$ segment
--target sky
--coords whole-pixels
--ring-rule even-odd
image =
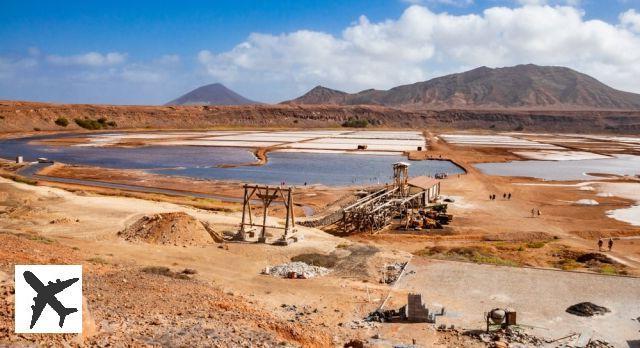
[[[384,89],[484,66],[495,68],[520,64],[561,65],[586,73],[617,89],[640,93],[640,0],[351,0],[173,1],[54,1],[2,0],[0,7],[0,99],[69,103],[135,104],[163,104],[201,85],[218,82],[253,100],[272,103],[294,98],[319,85],[350,92],[373,88]]]

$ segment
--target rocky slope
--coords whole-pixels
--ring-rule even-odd
[[[165,105],[240,105],[259,104],[259,103],[248,99],[241,95],[231,90],[219,83],[215,83],[199,87],[168,103]]]
[[[372,89],[350,94],[318,86],[299,98],[286,102],[292,104],[378,105],[400,108],[417,109],[444,109],[448,108],[475,109],[507,109],[588,110],[596,109],[609,110],[640,110],[640,95],[616,90],[589,76],[565,67],[539,66],[530,64],[494,69],[483,67],[462,73],[448,75],[422,82],[400,86],[385,91]]]
[[[75,120],[86,126],[86,121],[105,120],[101,129],[111,131],[125,129],[189,129],[241,127],[262,128],[266,127],[293,128],[322,128],[339,127],[348,119],[366,119],[371,127],[400,128],[431,128],[516,130],[560,132],[640,133],[640,111],[524,111],[502,110],[465,110],[461,109],[417,111],[400,110],[376,106],[288,105],[214,106],[122,106],[55,104],[11,101],[0,101],[0,133],[47,131],[85,131]],[[56,123],[61,117],[69,121],[67,126]]]

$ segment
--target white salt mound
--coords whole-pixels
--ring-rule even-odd
[[[583,199],[576,201],[576,204],[583,205],[588,205],[593,206],[598,205],[600,204],[596,201],[592,199]]]
[[[274,266],[266,267],[262,273],[274,276],[281,277],[287,277],[291,272],[295,272],[297,275],[301,275],[305,278],[312,278],[325,275],[331,272],[329,269],[322,267],[309,265],[303,262],[291,262],[285,264]]]

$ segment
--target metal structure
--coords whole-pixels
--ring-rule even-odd
[[[509,326],[517,325],[516,320],[516,312],[511,309],[504,309],[496,308],[486,313],[486,332],[489,333],[492,327],[506,328]]]
[[[426,196],[428,191],[422,190],[416,193],[411,193],[409,188],[408,177],[408,163],[398,162],[393,165],[394,178],[392,186],[389,186],[361,198],[352,204],[344,208],[339,227],[344,234],[359,232],[371,232],[379,230],[383,228],[395,217],[405,217],[407,213],[413,210],[424,206],[428,200]]]
[[[251,235],[255,232],[256,228],[260,228],[260,235],[257,242],[266,243],[267,237],[266,232],[268,228],[273,229],[283,229],[284,232],[280,239],[276,241],[276,244],[288,244],[292,234],[296,232],[293,208],[292,189],[291,187],[284,188],[279,186],[257,185],[250,185],[244,184],[244,191],[242,219],[239,231],[235,239],[244,241],[248,240],[247,235]],[[286,211],[285,224],[284,226],[275,226],[267,225],[268,211],[273,202],[277,202],[285,206]],[[252,202],[261,202],[262,206],[262,222],[255,222],[252,213]],[[256,196],[259,200],[254,199]]]

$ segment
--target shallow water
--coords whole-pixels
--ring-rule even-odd
[[[255,157],[248,149],[240,148],[196,146],[151,146],[134,148],[33,145],[29,143],[33,138],[0,141],[0,157],[11,159],[18,155],[23,155],[26,161],[32,161],[39,157],[46,157],[52,160],[72,164],[78,164],[121,169],[141,169],[155,173],[199,178],[241,181],[268,184],[276,184],[283,182],[288,184],[301,185],[305,183],[338,186],[390,182],[393,163],[407,159],[403,156],[350,154],[280,153],[268,153],[269,162],[263,166],[250,166],[230,168],[217,168],[222,164],[238,164],[256,161]],[[409,171],[411,176],[430,175],[441,172],[452,174],[463,173],[463,170],[450,161],[412,161]]]
[[[391,181],[392,169],[392,164],[399,161],[406,161],[405,156],[373,155],[347,154],[281,153],[268,153],[269,160],[267,164],[263,166],[224,168],[191,168],[156,170],[152,172],[171,175],[179,175],[203,178],[249,181],[272,184],[283,182],[290,184],[300,185],[306,182],[310,184],[323,184],[340,186],[362,184],[373,184]],[[451,174],[464,173],[460,168],[451,162],[433,160],[431,161],[411,161],[409,172],[411,176],[426,175],[432,176],[437,173],[444,172]]]
[[[492,175],[531,177],[547,180],[590,180],[599,178],[586,173],[592,173],[624,175],[633,175],[640,174],[640,156],[626,155],[618,155],[616,158],[584,160],[560,161],[540,161],[536,160],[524,161],[515,161],[503,163],[484,163],[474,165],[484,173]]]

